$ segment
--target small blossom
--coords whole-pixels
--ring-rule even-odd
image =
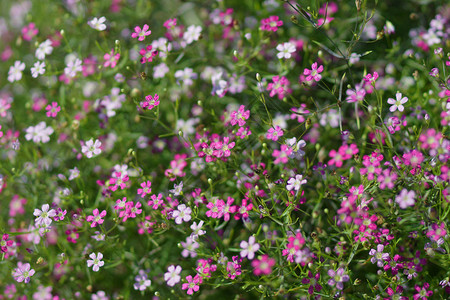
[[[56,117],[58,113],[61,109],[57,102],[52,102],[51,106],[50,104],[46,107],[47,113],[46,112],[47,117]]]
[[[252,261],[252,267],[254,268],[253,273],[258,276],[263,275],[268,275],[272,272],[272,268],[275,264],[275,259],[271,258],[266,254],[262,255],[261,259],[256,259]]]
[[[192,211],[190,207],[186,207],[185,203],[180,205],[178,205],[177,210],[174,210],[172,214],[172,215],[175,219],[175,223],[180,224],[184,221],[184,222],[188,222],[191,218],[191,213]]]
[[[283,25],[283,21],[279,20],[279,17],[277,16],[270,16],[269,18],[261,20],[261,24],[260,29],[264,31],[271,31],[276,32],[280,26],[281,27]]]
[[[164,279],[167,283],[167,285],[172,287],[176,284],[180,282],[181,278],[180,274],[182,270],[181,266],[177,265],[177,266],[172,265],[168,267],[167,271],[164,275]]]
[[[120,53],[114,53],[114,49],[113,49],[108,53],[104,54],[104,59],[105,61],[103,65],[105,68],[108,67],[115,68],[120,57]]]
[[[330,269],[329,271],[328,269],[328,275],[333,278],[331,278],[328,282],[328,285],[332,286],[336,285],[336,288],[340,290],[343,290],[343,283],[349,281],[349,276],[345,274],[345,270],[343,268],[339,268],[339,269],[335,271]]]
[[[56,212],[54,209],[50,209],[50,208],[49,204],[44,204],[41,209],[35,209],[33,215],[36,216],[35,222],[37,226],[48,227],[52,222],[52,218],[56,216]]]
[[[46,55],[50,55],[53,52],[52,41],[48,39],[46,40],[40,44],[36,50],[35,55],[38,60],[44,60],[46,56]]]
[[[99,18],[95,17],[91,20],[86,23],[90,26],[90,27],[99,31],[103,31],[106,29],[106,25],[104,24],[106,20],[107,19],[103,16]]]
[[[398,92],[396,94],[396,100],[392,99],[394,98],[389,98],[387,101],[387,103],[393,105],[388,109],[392,112],[395,112],[398,108],[398,111],[403,112],[404,110],[404,106],[402,105],[408,101],[408,98],[406,97],[402,97],[402,93]]]
[[[13,270],[13,274],[12,274],[14,278],[17,282],[22,282],[29,283],[30,281],[30,277],[34,275],[35,274],[35,270],[30,268],[32,267],[30,265],[29,263],[22,264],[24,263],[18,262],[17,268]]]
[[[187,28],[183,35],[183,38],[186,43],[186,44],[190,44],[194,41],[198,41],[200,37],[202,31],[202,27],[200,26],[192,25]]]
[[[39,61],[35,63],[31,69],[31,73],[33,78],[37,78],[39,75],[43,75],[44,74],[46,70],[45,69],[46,65],[45,62],[39,62]]]
[[[321,64],[318,68],[318,63],[316,62],[315,61],[312,65],[311,70],[305,68],[303,73],[306,77],[305,79],[307,82],[315,80],[316,82],[320,81],[322,77],[320,74],[323,70],[323,66]]]
[[[100,270],[98,269],[104,265],[104,261],[102,261],[103,255],[102,253],[98,252],[97,255],[94,253],[92,253],[88,256],[92,259],[87,260],[87,266],[89,267],[93,266],[93,271],[96,272]]]
[[[408,207],[416,205],[415,204],[415,199],[416,193],[413,191],[409,191],[405,189],[403,189],[400,193],[400,194],[396,196],[395,202],[397,202],[398,203],[400,208],[405,209]]]
[[[281,44],[277,45],[276,49],[280,52],[276,56],[280,59],[288,59],[292,57],[292,52],[293,54],[296,50],[296,49],[295,45],[289,42],[288,42]]]
[[[149,27],[146,23],[142,28],[142,29],[138,26],[136,26],[134,30],[136,31],[131,34],[132,39],[133,38],[138,38],[139,41],[143,41],[145,38],[147,36],[151,34],[151,30],[150,32]]]
[[[19,81],[22,77],[22,72],[25,68],[25,64],[23,62],[19,61],[15,61],[14,65],[10,67],[9,71],[8,72],[8,81],[10,82]]]
[[[106,215],[106,210],[103,210],[100,214],[99,211],[96,207],[93,212],[93,215],[89,215],[86,219],[88,222],[92,222],[91,224],[91,228],[93,228],[97,226],[97,224],[101,224],[105,221],[101,218],[104,218]]]
[[[297,174],[294,179],[294,177],[293,177],[288,180],[287,185],[286,187],[288,191],[292,191],[293,189],[296,191],[300,190],[301,186],[307,183],[307,179],[303,179],[303,175]]]
[[[252,259],[254,258],[256,252],[259,250],[260,246],[259,244],[254,241],[256,240],[254,236],[250,236],[250,237],[247,243],[247,241],[241,241],[240,245],[241,249],[243,249],[240,253],[241,257],[244,258],[246,257],[251,260]]]
[[[92,138],[90,140],[85,143],[85,145],[83,145],[81,150],[83,154],[85,154],[87,158],[91,158],[98,155],[102,152],[100,146],[101,148],[101,143],[100,141],[96,139],[95,142],[94,142]]]
[[[280,138],[279,137],[283,136],[283,130],[279,127],[281,126],[275,126],[275,128],[271,128],[268,130],[266,135],[267,139],[272,139],[270,140],[276,141]]]
[[[135,290],[143,291],[147,289],[151,284],[151,280],[149,278],[148,280],[148,275],[146,274],[144,270],[139,270],[139,276],[138,274],[135,278],[135,282],[136,281],[133,286]]]

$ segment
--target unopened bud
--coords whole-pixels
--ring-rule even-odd
[[[261,82],[261,77],[259,73],[256,73],[256,80],[259,82]]]

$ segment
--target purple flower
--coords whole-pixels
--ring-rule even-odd
[[[332,286],[336,285],[336,288],[340,290],[343,290],[343,282],[347,282],[350,279],[348,275],[344,274],[345,272],[346,271],[342,268],[339,268],[335,271],[330,269],[329,271],[328,269],[328,275],[333,278],[331,278],[328,282],[328,285]]]
[[[378,243],[376,251],[375,249],[371,249],[369,253],[369,255],[374,256],[370,259],[373,264],[377,263],[377,266],[381,268],[382,266],[383,268],[384,261],[388,260],[389,256],[389,254],[387,253],[383,253],[384,247],[384,245]]]

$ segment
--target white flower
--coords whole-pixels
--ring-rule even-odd
[[[403,97],[402,99],[402,94],[399,92],[397,92],[396,95],[396,100],[392,99],[394,98],[390,98],[387,100],[388,104],[390,104],[392,105],[389,110],[392,112],[396,111],[397,109],[401,112],[405,111],[404,110],[404,106],[402,105],[408,101],[408,99],[407,97]]]
[[[97,272],[101,266],[102,267],[104,265],[104,261],[102,261],[103,255],[103,254],[99,252],[97,255],[94,253],[92,253],[88,256],[92,259],[88,260],[87,261],[87,266],[89,267],[93,266],[93,271]]]
[[[197,41],[198,40],[200,36],[202,31],[202,27],[200,26],[190,25],[184,33],[183,36],[183,38],[187,44],[191,44],[193,41]]]
[[[52,218],[56,216],[56,211],[52,208],[49,212],[49,204],[44,204],[41,209],[43,210],[35,209],[33,215],[37,217],[35,220],[36,225],[39,226],[48,227],[52,222]]]
[[[241,258],[248,257],[249,260],[253,259],[255,255],[253,254],[259,250],[260,246],[258,243],[255,243],[255,237],[251,235],[248,242],[244,241],[241,241],[240,246],[243,250],[240,252]]]
[[[161,63],[161,64],[154,66],[153,71],[153,78],[162,78],[166,75],[165,74],[169,72],[169,68],[168,67],[165,63]]]
[[[74,179],[79,177],[80,173],[79,169],[77,167],[73,167],[75,168],[69,170],[70,175],[69,176],[68,180],[70,181]]]
[[[31,69],[32,76],[33,78],[37,78],[40,75],[44,74],[46,70],[45,69],[46,65],[45,62],[41,62],[37,61]]]
[[[301,159],[305,154],[305,152],[301,149],[304,148],[306,146],[306,142],[303,140],[299,140],[297,143],[297,139],[294,137],[290,139],[286,139],[286,144],[293,150],[291,154],[289,156],[290,158],[294,158]]]
[[[200,236],[205,234],[207,232],[203,230],[202,231],[202,227],[204,223],[203,219],[202,222],[201,220],[197,226],[197,224],[196,222],[192,222],[194,223],[189,227],[194,231],[191,234],[191,238],[196,240]]]
[[[177,265],[176,268],[174,265],[170,265],[172,266],[169,266],[167,271],[164,275],[164,279],[167,283],[167,285],[172,287],[173,286],[179,282],[180,282],[181,278],[180,274],[182,270],[181,266]]]
[[[87,158],[92,158],[95,154],[95,156],[100,154],[101,152],[101,142],[97,139],[96,138],[95,143],[92,138],[88,141],[87,141],[85,145],[83,145],[81,150],[83,154],[85,154]]]
[[[279,59],[283,59],[283,58],[287,59],[291,58],[292,54],[293,53],[297,50],[296,49],[295,45],[289,42],[285,42],[287,43],[280,44],[275,48],[280,52],[276,55]]]
[[[291,191],[293,189],[296,191],[298,191],[304,183],[305,185],[307,181],[306,179],[303,179],[303,176],[298,174],[296,176],[289,179],[287,183],[288,183],[286,187],[288,191]]]
[[[53,47],[50,45],[52,44],[51,40],[47,39],[47,40],[41,43],[36,50],[35,55],[37,59],[41,60],[45,59],[45,56],[51,54],[53,50]]]
[[[177,70],[174,75],[177,80],[177,82],[179,85],[181,81],[182,82],[184,86],[191,86],[193,83],[193,79],[195,79],[198,77],[197,73],[194,73],[192,68],[186,68],[183,70]]]
[[[174,196],[178,196],[182,194],[183,182],[180,182],[180,184],[174,184],[174,189],[169,190],[169,192],[174,194]]]
[[[69,62],[64,70],[64,72],[66,76],[71,78],[76,76],[77,72],[81,72],[82,70],[82,62],[80,59],[76,58],[76,59],[69,61]]]
[[[185,204],[180,204],[182,205],[178,205],[177,210],[174,210],[172,214],[172,215],[175,219],[175,223],[180,224],[184,221],[184,222],[188,222],[191,218],[191,212],[192,212],[191,208],[186,206]]]
[[[15,61],[14,66],[11,66],[8,73],[8,81],[11,82],[17,81],[21,79],[22,77],[22,72],[25,68],[25,64],[23,62],[19,61]]]
[[[104,23],[106,20],[107,19],[103,16],[99,18],[95,18],[87,22],[90,27],[99,31],[102,31],[106,29],[106,25]]]
[[[37,143],[41,142],[43,143],[47,143],[50,139],[49,135],[50,136],[54,131],[52,127],[50,126],[47,127],[45,122],[41,121],[43,122],[41,122],[35,126],[31,126],[26,129],[26,134],[25,136],[26,140],[33,140],[33,142]]]

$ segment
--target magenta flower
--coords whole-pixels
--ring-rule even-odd
[[[13,274],[12,274],[14,278],[17,282],[22,282],[29,283],[30,281],[30,277],[34,275],[35,274],[35,270],[30,268],[32,267],[30,265],[29,263],[22,264],[24,263],[18,262],[17,268],[13,270]]]
[[[302,284],[309,284],[308,292],[311,296],[314,292],[315,289],[317,291],[315,292],[320,292],[322,288],[323,287],[319,284],[318,284],[320,277],[320,273],[316,273],[314,276],[311,271],[308,271],[308,278],[306,278],[306,277],[302,279]]]
[[[139,41],[143,41],[145,38],[147,36],[151,34],[151,30],[150,32],[149,27],[147,24],[145,24],[142,29],[138,26],[136,26],[134,30],[136,31],[131,34],[132,39],[133,38],[138,38]]]
[[[187,289],[187,294],[190,295],[191,295],[199,290],[199,284],[203,283],[202,282],[202,277],[197,274],[196,274],[194,278],[193,279],[191,275],[189,275],[186,277],[187,283],[183,283],[182,285],[182,289],[185,290]]]
[[[360,85],[358,83],[355,87],[355,89],[348,89],[346,92],[347,96],[346,100],[350,103],[360,102],[363,101],[366,94],[366,90]]]
[[[138,195],[141,195],[141,198],[143,198],[148,194],[150,194],[152,190],[151,189],[151,184],[153,184],[149,181],[145,182],[142,182],[140,186],[142,187],[138,189],[137,192]]]
[[[11,247],[13,244],[13,240],[8,240],[9,236],[8,234],[4,234],[2,237],[2,239],[0,241],[0,249],[2,253],[6,253],[7,251],[7,247]]]
[[[283,98],[287,96],[287,94],[291,93],[292,91],[289,87],[290,82],[289,81],[286,77],[282,76],[282,77],[278,76],[274,76],[272,79],[272,83],[267,84],[267,91],[270,91],[269,96],[273,98],[276,94],[278,97],[278,99],[282,100]]]
[[[415,287],[414,289],[419,293],[415,294],[414,293],[413,299],[416,300],[418,299],[423,300],[427,300],[432,294],[433,296],[433,291],[429,290],[426,290],[429,288],[429,284],[427,282],[423,284],[423,287],[418,286],[420,285],[415,285]]]
[[[261,259],[256,259],[252,261],[252,267],[254,267],[253,273],[258,276],[261,275],[268,275],[272,272],[272,268],[275,264],[275,259],[271,258],[266,254],[262,255]]]
[[[57,102],[52,102],[51,106],[50,104],[46,107],[47,113],[46,112],[47,117],[56,117],[58,113],[61,109]]]
[[[373,85],[374,85],[379,76],[377,72],[374,72],[373,75],[369,73],[370,74],[368,74],[363,78],[365,82],[369,83]]]
[[[279,17],[277,16],[270,16],[269,18],[263,19],[261,20],[261,24],[260,29],[264,31],[271,31],[276,32],[280,26],[281,27],[283,25],[283,21],[279,20]]]
[[[150,110],[152,110],[152,109],[160,104],[159,97],[158,93],[153,96],[152,95],[148,95],[145,97],[145,101],[142,104],[142,108]]]
[[[139,52],[139,53],[142,57],[140,60],[141,64],[143,64],[147,62],[152,62],[153,58],[158,54],[158,51],[157,50],[153,50],[153,46],[151,45],[146,46],[148,47],[142,48]]]
[[[245,106],[243,105],[241,105],[238,111],[233,111],[231,114],[231,119],[230,121],[231,125],[235,125],[237,124],[241,127],[245,125],[246,123],[245,119],[246,121],[250,116],[250,110],[245,110]]]
[[[321,80],[322,76],[321,77],[320,73],[323,72],[323,66],[321,65],[318,67],[317,61],[312,64],[311,70],[305,68],[303,74],[307,77],[304,79],[308,82],[314,80],[317,82]]]
[[[96,227],[98,225],[96,224],[101,224],[105,221],[102,218],[106,216],[106,210],[103,210],[100,214],[99,211],[97,208],[93,211],[93,215],[88,216],[86,220],[89,222],[92,222],[91,227],[92,228]]]

